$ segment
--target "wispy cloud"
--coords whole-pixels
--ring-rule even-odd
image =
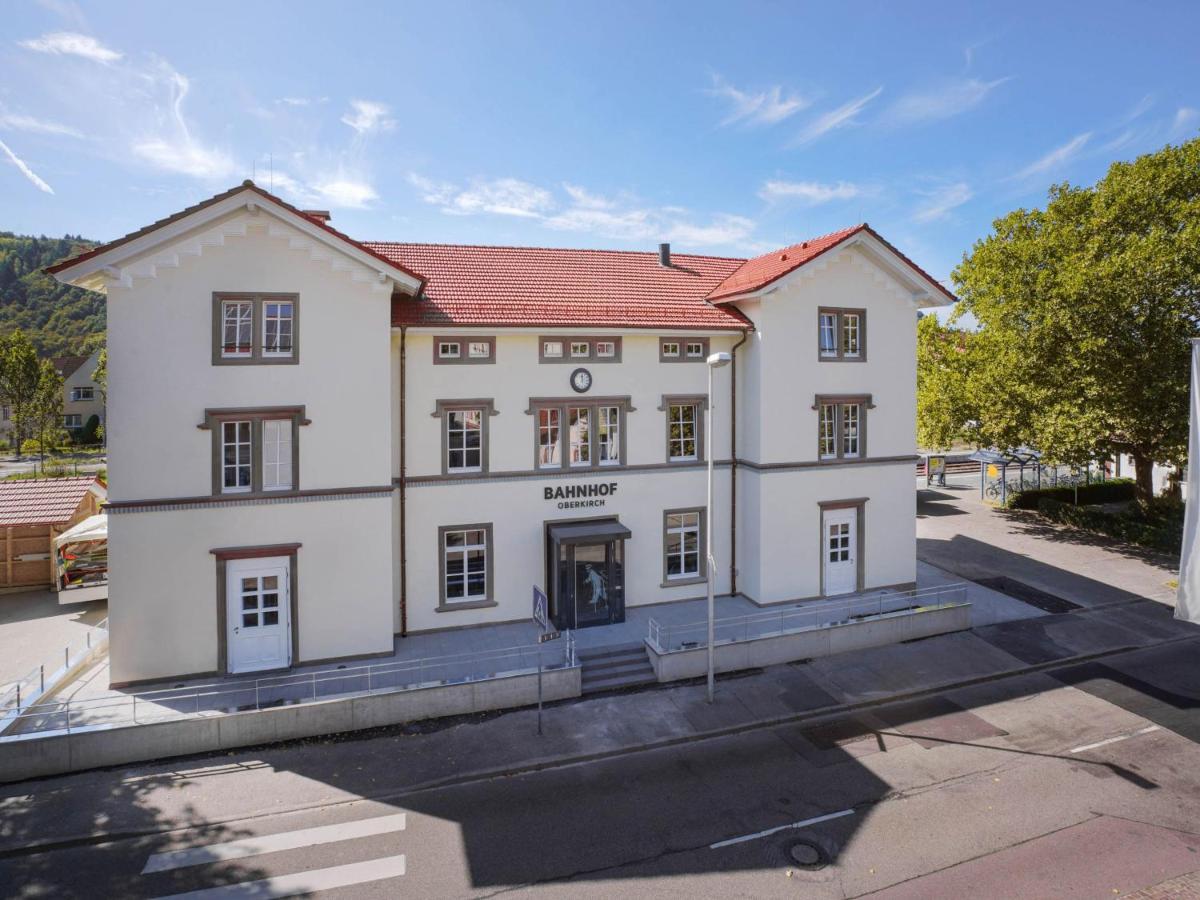
[[[963,181],[943,186],[928,192],[922,192],[926,198],[925,202],[919,206],[913,216],[913,220],[920,223],[928,223],[946,218],[952,210],[966,203],[973,198],[974,194],[969,185]]]
[[[80,138],[84,136],[81,132],[74,128],[58,122],[36,118],[26,115],[10,113],[0,113],[0,129],[22,131],[30,133]]]
[[[305,107],[327,103],[330,98],[322,96],[314,98],[290,96],[279,98],[274,102],[293,107]]]
[[[313,188],[321,199],[333,206],[345,208],[365,208],[378,198],[378,194],[369,183],[344,176],[338,176],[326,181],[314,184]]]
[[[1045,173],[1061,166],[1077,156],[1092,137],[1092,132],[1086,132],[1073,138],[1065,144],[1052,150],[1034,162],[1019,171],[1012,176],[1012,180],[1018,180]]]
[[[837,200],[845,200],[859,197],[865,193],[864,188],[858,184],[842,181],[835,183],[823,183],[811,181],[768,180],[758,192],[761,198],[770,202],[791,199],[801,201],[808,205],[818,205]]]
[[[93,37],[79,33],[62,31],[46,34],[40,37],[21,41],[20,46],[38,52],[59,55],[73,55],[103,64],[112,64],[123,58],[122,54],[105,46]]]
[[[28,180],[36,187],[43,192],[53,195],[54,193],[53,189],[42,179],[20,158],[2,141],[0,141],[0,148],[7,157]]]
[[[157,77],[166,85],[170,100],[166,113],[166,129],[156,134],[136,140],[132,147],[134,153],[147,162],[165,171],[213,181],[234,178],[238,167],[225,151],[204,145],[193,138],[183,111],[183,105],[190,88],[190,81],[161,61]]]
[[[851,125],[862,110],[882,93],[883,87],[881,86],[873,91],[832,110],[823,113],[807,125],[792,142],[793,146],[802,146],[810,143],[833,131]]]
[[[562,187],[577,207],[588,209],[604,210],[613,208],[616,204],[613,200],[593,193],[582,187],[569,183],[564,183]]]
[[[1196,127],[1197,123],[1200,123],[1200,110],[1188,107],[1180,107],[1177,111],[1173,119],[1171,129],[1173,134],[1178,134],[1187,131]]]
[[[989,81],[982,81],[978,79],[960,79],[949,82],[933,90],[910,93],[900,98],[885,114],[885,120],[896,125],[907,125],[949,118],[964,113],[978,105],[996,88],[1011,80],[1011,76]]]
[[[554,201],[550,191],[516,178],[500,178],[492,180],[481,180],[474,182],[467,188],[453,194],[444,205],[444,212],[462,215],[482,213],[523,218],[537,218],[554,207]]]
[[[360,135],[364,135],[392,129],[396,123],[390,117],[390,109],[386,104],[376,101],[355,99],[350,101],[350,109],[341,117],[341,121],[352,128]]]
[[[811,105],[811,100],[794,93],[785,95],[783,86],[777,85],[758,91],[749,91],[736,88],[717,75],[712,75],[713,85],[705,92],[728,102],[730,111],[720,124],[724,126],[740,123],[751,126],[775,125]]]

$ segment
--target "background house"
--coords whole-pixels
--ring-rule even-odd
[[[96,350],[90,355],[69,356],[52,358],[51,361],[64,381],[63,394],[63,427],[73,433],[84,428],[92,415],[97,416],[101,425],[105,419],[105,399],[100,385],[93,380],[92,375],[98,364],[100,350]],[[0,407],[0,440],[10,443],[13,426],[12,412],[9,406],[5,404]]]

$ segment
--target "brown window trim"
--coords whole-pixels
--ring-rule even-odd
[[[622,336],[588,335],[546,335],[538,337],[538,364],[605,364],[622,362]],[[560,357],[545,357],[544,352],[545,342],[562,342],[564,354]],[[596,355],[595,346],[597,341],[614,343],[614,356],[603,357]],[[572,343],[587,342],[590,350],[587,356],[572,356],[570,350]]]
[[[818,310],[817,345],[817,356],[819,361],[828,362],[865,362],[867,358],[867,312],[865,308],[847,308],[821,307]],[[843,317],[846,313],[859,316],[859,354],[855,356],[844,356],[843,351],[843,332],[844,326]],[[821,350],[820,339],[820,321],[823,314],[836,315],[835,334],[835,355],[824,355]]]
[[[202,430],[210,430],[212,434],[212,496],[242,499],[251,499],[284,496],[300,491],[299,446],[299,427],[312,424],[305,414],[305,406],[279,407],[215,408],[205,410],[204,419],[197,427]],[[262,486],[262,422],[269,419],[290,419],[292,423],[292,488],[284,490],[264,490]],[[225,492],[223,488],[222,467],[222,430],[218,424],[231,420],[251,422],[251,490]]]
[[[662,395],[658,411],[664,412],[665,432],[664,430],[666,462],[671,465],[684,465],[697,462],[703,462],[706,458],[707,448],[705,444],[705,417],[708,411],[708,398],[704,395],[685,394],[687,395]],[[669,408],[673,405],[693,405],[697,407],[696,436],[697,455],[695,459],[689,458],[672,458],[670,454],[670,419]]]
[[[443,476],[470,478],[486,475],[489,470],[490,442],[490,418],[499,414],[495,407],[494,398],[478,398],[459,400],[439,399],[435,401],[435,410],[430,416],[443,420],[440,425],[441,437],[441,470]],[[479,472],[472,472],[448,469],[448,441],[446,411],[477,410],[482,411],[481,424],[481,467]]]
[[[439,590],[437,612],[448,612],[471,609],[489,608],[498,606],[494,591],[494,568],[495,564],[493,522],[472,524],[439,526],[437,533],[437,558]],[[482,530],[485,534],[485,562],[486,596],[482,599],[455,601],[448,601],[446,595],[445,538],[447,532],[465,531]]]
[[[276,557],[289,557],[289,603],[291,655],[290,668],[301,664],[299,653],[299,637],[298,568],[297,553],[302,543],[282,544],[210,549],[210,553],[216,558],[216,586],[218,653],[217,672],[223,675],[228,673],[228,636],[227,562],[231,560]]]
[[[433,365],[481,365],[494,364],[496,360],[497,340],[495,336],[475,336],[435,336],[432,341]],[[469,343],[487,343],[489,347],[489,355],[485,358],[471,358],[468,354],[468,347]],[[460,357],[441,357],[439,352],[441,343],[458,343],[460,347]]]
[[[658,340],[659,363],[705,363],[710,352],[710,341],[709,337],[661,336]],[[679,343],[680,352],[678,357],[664,356],[663,347],[666,343]],[[703,347],[702,356],[687,356],[687,343],[701,343]]]
[[[212,292],[213,314],[212,365],[290,365],[299,363],[299,297],[298,293],[248,292]],[[269,301],[289,301],[293,303],[292,353],[285,357],[264,357],[262,345],[263,303]],[[252,305],[251,327],[252,331],[251,353],[250,357],[222,357],[222,304],[227,301],[242,302],[250,301]]]
[[[861,497],[849,499],[829,501],[819,501],[818,527],[819,547],[819,597],[826,598],[825,583],[825,555],[827,551],[824,515],[827,511],[852,508],[856,510],[856,594],[865,591],[865,529],[866,507],[869,498]]]
[[[819,463],[832,464],[848,459],[854,460],[865,459],[867,455],[868,411],[875,408],[871,394],[832,394],[828,395],[816,395],[812,409],[818,412],[816,458]],[[843,434],[842,407],[846,405],[858,405],[860,409],[859,436],[859,451],[854,457],[845,457],[843,447]],[[833,405],[835,409],[835,457],[823,457],[821,451],[820,410],[823,405]]]
[[[682,508],[664,510],[662,520],[662,582],[660,587],[667,588],[707,582],[707,533],[706,510],[702,507],[686,507]],[[667,570],[667,524],[668,516],[683,513],[698,513],[699,530],[698,535],[698,575],[692,575],[669,578]]]
[[[628,464],[627,455],[628,413],[636,411],[631,402],[631,396],[596,396],[578,395],[574,397],[548,397],[530,398],[526,414],[534,417],[533,428],[533,471],[542,473],[563,470],[578,472],[593,472],[624,469]],[[590,408],[593,419],[590,424],[589,447],[590,464],[570,466],[569,445],[566,433],[568,408]],[[617,406],[619,410],[620,461],[616,464],[600,464],[598,449],[598,407]],[[560,416],[560,442],[562,451],[560,465],[553,467],[539,465],[540,447],[540,437],[537,414],[541,409],[558,409]]]

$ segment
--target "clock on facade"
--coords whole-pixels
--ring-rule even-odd
[[[570,380],[571,387],[578,393],[583,393],[589,390],[592,384],[592,377],[589,371],[584,368],[578,368],[571,373]]]

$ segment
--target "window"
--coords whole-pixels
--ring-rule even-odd
[[[263,491],[291,490],[293,486],[292,455],[292,422],[288,419],[267,419],[262,422]]]
[[[560,337],[543,336],[539,340],[539,363],[576,363],[581,360],[610,363],[620,362],[621,342],[620,337],[609,337],[603,338],[584,335],[575,335]]]
[[[248,420],[221,422],[221,468],[222,472],[221,493],[249,492],[252,488],[252,422]]]
[[[699,453],[700,405],[696,402],[671,402],[667,404],[668,424],[668,461],[694,461],[700,458]]]
[[[442,577],[439,609],[443,610],[457,606],[495,605],[491,602],[491,578],[490,563],[492,539],[492,525],[476,525],[444,527],[439,530]]]
[[[70,399],[72,402],[87,401],[91,401],[95,399],[95,389],[91,387],[73,387],[70,393]]]
[[[704,345],[700,342],[688,342],[686,345],[686,355],[690,358],[699,358],[704,357]]]
[[[704,578],[701,546],[703,539],[702,529],[703,513],[699,510],[669,510],[664,515],[664,583],[669,584],[676,581],[693,581]]]
[[[283,492],[297,490],[299,472],[298,449],[298,427],[308,424],[303,407],[273,407],[248,409],[206,409],[204,421],[199,427],[211,431],[213,444],[212,494]]]
[[[870,395],[856,396],[818,396],[814,408],[818,413],[818,459],[823,460],[852,459],[865,457],[866,413],[872,407]]]
[[[495,362],[496,349],[494,336],[472,336],[468,337],[436,336],[433,340],[433,364],[438,365],[452,364],[457,365],[490,364]]]
[[[680,354],[680,346],[678,342],[664,342],[661,346],[661,355],[665,358],[677,358]]]
[[[860,309],[820,309],[818,313],[818,355],[820,360],[851,361],[865,361],[866,312]]]
[[[79,428],[82,424],[81,414],[65,414],[63,417],[63,428]]]
[[[578,399],[532,398],[527,413],[535,416],[535,468],[540,469],[594,469],[600,467],[622,466],[625,455],[624,438],[624,416],[629,407],[629,397],[599,397],[586,404],[581,404]]]
[[[294,294],[213,294],[213,364],[289,364],[298,362],[298,296]]]
[[[262,351],[264,357],[289,357],[293,349],[294,317],[295,308],[293,302],[289,300],[282,301],[266,300],[263,304],[263,340]]]
[[[445,414],[446,442],[446,472],[482,472],[482,456],[483,452],[482,439],[484,411],[480,409],[462,409],[458,410],[447,410]]]
[[[11,417],[11,408],[5,404],[0,411],[0,418],[4,421],[10,421]]]
[[[708,338],[684,337],[665,337],[660,339],[660,362],[702,362],[706,360],[709,350],[709,342]]]

